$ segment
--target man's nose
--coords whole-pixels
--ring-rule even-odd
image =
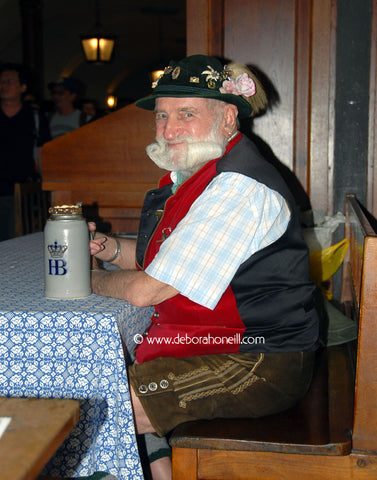
[[[170,118],[166,120],[163,131],[163,137],[167,140],[173,140],[179,136],[182,132],[182,128],[180,122],[176,120]]]

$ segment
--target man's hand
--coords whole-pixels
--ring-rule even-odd
[[[117,251],[119,241],[119,247],[120,251],[116,257],[111,263],[123,269],[134,270],[136,269],[135,257],[136,253],[136,239],[115,238],[96,231],[96,224],[93,222],[88,222],[88,226],[91,238],[89,243],[90,253],[95,258],[104,262],[107,262],[114,258],[114,255]]]
[[[106,250],[108,251],[110,247],[107,249],[105,245],[108,239],[108,237],[100,232],[96,232],[96,224],[93,222],[88,222],[88,226],[90,234],[91,239],[89,243],[90,253],[92,255],[98,256],[99,259],[106,261],[106,256],[102,259],[103,255],[99,255]],[[107,256],[110,259],[112,255],[111,254]]]

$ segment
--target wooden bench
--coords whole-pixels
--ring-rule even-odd
[[[172,433],[170,440],[172,448],[173,480],[212,479],[324,480],[365,479],[377,478],[377,258],[377,237],[366,215],[354,196],[347,197],[346,214],[349,221],[345,234],[350,240],[350,247],[343,268],[342,297],[349,311],[353,311],[359,324],[358,345],[349,344],[325,348],[319,354],[318,365],[310,390],[302,401],[292,409],[275,415],[257,419],[225,419],[191,422],[178,426]]]

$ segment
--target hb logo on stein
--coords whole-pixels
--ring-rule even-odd
[[[58,245],[57,241],[55,241],[54,244],[47,246],[51,258],[49,260],[49,275],[65,275],[67,272],[66,266],[66,262],[62,258],[64,254],[67,249],[67,245]]]

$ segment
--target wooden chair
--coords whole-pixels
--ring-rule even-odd
[[[43,191],[40,182],[28,182],[24,183],[16,183],[14,189],[14,214],[15,236],[18,237],[27,234],[39,231],[43,231],[45,223],[47,219],[49,202],[48,197],[48,192]]]
[[[257,419],[216,420],[191,422],[178,426],[171,435],[173,470],[173,480],[213,479],[240,480],[252,479],[285,480],[291,479],[316,480],[377,479],[377,278],[377,236],[357,200],[354,196],[347,196],[347,236],[350,240],[350,248],[344,267],[342,291],[348,312],[352,311],[359,322],[358,345],[341,345],[324,349],[319,358],[319,364],[311,388],[303,400],[294,408],[276,415]]]

